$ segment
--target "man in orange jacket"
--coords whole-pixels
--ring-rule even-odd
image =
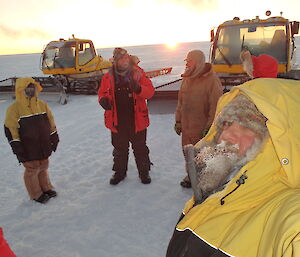
[[[108,73],[103,76],[100,88],[98,92],[98,101],[105,111],[104,115],[105,119],[105,126],[111,130],[111,140],[113,147],[113,166],[112,170],[115,172],[110,180],[110,184],[116,185],[126,177],[128,163],[129,147],[131,143],[140,179],[143,184],[147,184],[151,183],[151,179],[149,175],[150,166],[149,151],[146,142],[147,129],[149,122],[148,110],[146,100],[152,97],[154,93],[154,88],[150,79],[146,77],[145,72],[135,64],[133,64],[126,50],[122,48],[115,48],[113,54],[113,66]]]

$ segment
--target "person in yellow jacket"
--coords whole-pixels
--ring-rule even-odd
[[[52,152],[56,150],[59,140],[59,138],[51,111],[46,103],[38,98],[38,94],[42,89],[41,85],[32,78],[20,78],[16,80],[16,90],[15,88],[16,100],[7,109],[4,126],[5,134],[12,149],[18,160],[25,167],[24,176],[24,181],[30,198],[40,203],[46,203],[52,197],[56,197],[56,192],[50,181],[48,173],[49,160],[48,158]]]
[[[186,204],[180,219],[177,224],[167,250],[166,257],[207,257],[211,256],[218,257],[232,256],[245,257],[293,257],[300,256],[300,135],[300,82],[292,80],[268,78],[258,78],[236,87],[221,97],[218,104],[214,121],[207,135],[194,146],[186,146],[185,149],[190,156],[189,169],[194,195]]]

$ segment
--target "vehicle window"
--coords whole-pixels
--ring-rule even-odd
[[[267,54],[272,56],[276,58],[279,63],[285,63],[287,59],[287,47],[286,30],[284,25],[268,24],[263,25],[261,24],[255,24],[250,26],[248,25],[235,26],[231,26],[225,27],[220,30],[217,44],[215,52],[215,63],[225,63],[224,58],[226,58],[233,64],[240,64],[241,62],[239,58],[239,55],[242,48],[247,49],[252,53],[250,54],[257,56],[261,54]]]
[[[81,43],[81,46],[79,48],[79,65],[81,66],[86,64],[92,60],[95,56],[95,55],[94,51],[90,43]]]

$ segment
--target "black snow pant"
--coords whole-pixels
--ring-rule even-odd
[[[112,170],[118,172],[126,172],[128,167],[129,146],[131,142],[131,144],[137,167],[140,174],[149,171],[150,169],[149,149],[146,144],[147,129],[136,133],[130,133],[126,129],[116,133],[111,132],[111,141],[114,148],[113,151],[113,166]]]

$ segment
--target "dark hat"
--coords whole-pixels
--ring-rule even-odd
[[[117,61],[122,57],[127,54],[128,54],[127,50],[123,48],[118,48],[120,47],[116,48],[115,48],[113,52],[113,58],[115,62]]]

